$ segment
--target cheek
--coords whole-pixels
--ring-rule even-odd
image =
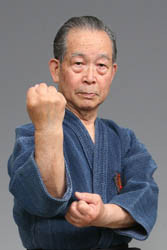
[[[67,98],[71,98],[69,97],[72,96],[74,93],[76,88],[77,88],[79,80],[76,79],[76,77],[74,77],[74,75],[67,73],[64,75],[63,76],[61,80],[60,87],[61,90]]]
[[[111,78],[108,77],[104,78],[101,82],[101,90],[105,93],[107,94],[109,92],[111,84]]]
[[[68,88],[75,89],[79,83],[81,78],[80,74],[77,74],[70,70],[68,71],[66,71],[64,75],[63,80],[66,86],[68,86]]]

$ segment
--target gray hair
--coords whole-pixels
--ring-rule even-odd
[[[110,29],[110,28],[105,25],[104,24],[103,22],[96,17],[92,16],[82,16],[80,17],[73,17],[68,20],[62,25],[58,31],[54,40],[53,47],[53,49],[54,57],[59,60],[60,60],[61,64],[63,60],[67,49],[66,46],[66,40],[68,33],[71,29],[76,29],[74,28],[97,30],[101,31],[105,31],[108,35],[112,43],[112,51],[113,49],[112,57],[112,61],[113,63],[116,62],[117,53],[116,40],[115,35]]]

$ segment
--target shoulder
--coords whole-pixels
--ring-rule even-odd
[[[100,119],[103,124],[109,132],[110,133],[114,134],[115,138],[116,136],[118,140],[119,139],[121,145],[122,151],[122,153],[126,154],[127,151],[131,148],[133,144],[138,143],[139,143],[139,141],[136,136],[133,130],[129,128],[123,127],[118,124],[112,120],[106,119]]]
[[[121,138],[119,139],[124,139],[129,140],[133,133],[134,133],[131,129],[123,127],[118,124],[112,120],[106,119],[100,119],[101,121],[108,130],[112,131],[112,133],[113,133],[117,136]]]
[[[34,148],[34,128],[33,124],[29,123],[30,124],[27,124],[16,127],[15,132],[15,140],[13,152],[10,158],[9,157],[9,162],[13,161],[14,159],[22,154],[27,154],[28,152],[28,156],[31,153]]]

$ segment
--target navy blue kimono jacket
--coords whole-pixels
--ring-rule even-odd
[[[25,248],[62,249],[84,249],[93,247],[102,248],[129,242],[132,238],[143,240],[147,238],[156,220],[158,188],[152,176],[156,168],[156,164],[143,144],[139,142],[135,135],[131,130],[120,127],[111,120],[97,118],[95,122],[95,143],[93,143],[87,130],[78,118],[71,111],[66,110],[63,126],[64,134],[64,152],[66,172],[66,192],[62,198],[53,198],[47,191],[42,179],[37,165],[34,159],[34,128],[32,124],[21,126],[16,129],[16,140],[13,153],[8,162],[8,172],[11,178],[9,188],[14,197],[14,206],[13,211],[14,219],[18,227],[21,239]],[[137,223],[136,226],[130,228],[117,230],[99,227],[90,227],[78,228],[72,225],[65,220],[64,216],[69,206],[75,200],[74,191],[96,193],[100,195],[104,203],[112,203],[120,206],[130,213]],[[119,188],[117,178],[119,175],[122,182],[122,189]]]

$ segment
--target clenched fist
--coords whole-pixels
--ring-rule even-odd
[[[89,193],[82,193],[76,192],[75,195],[78,200],[73,202],[72,203],[69,208],[67,212],[65,217],[68,222],[77,227],[84,227],[93,226],[109,228],[127,228],[132,226],[136,223],[130,214],[125,210],[119,206],[115,204],[104,204],[100,196],[101,195]]]
[[[67,221],[75,226],[79,227],[92,226],[102,226],[105,222],[104,220],[105,206],[101,198],[98,194],[86,193],[82,193],[76,192],[75,195],[78,199],[78,201],[74,201],[69,208],[65,217]]]
[[[29,116],[32,121],[34,125],[36,130],[39,130],[52,129],[62,124],[64,117],[65,111],[66,101],[63,95],[59,92],[58,92],[54,86],[48,86],[44,83],[40,83],[29,89],[27,93],[27,109]]]

